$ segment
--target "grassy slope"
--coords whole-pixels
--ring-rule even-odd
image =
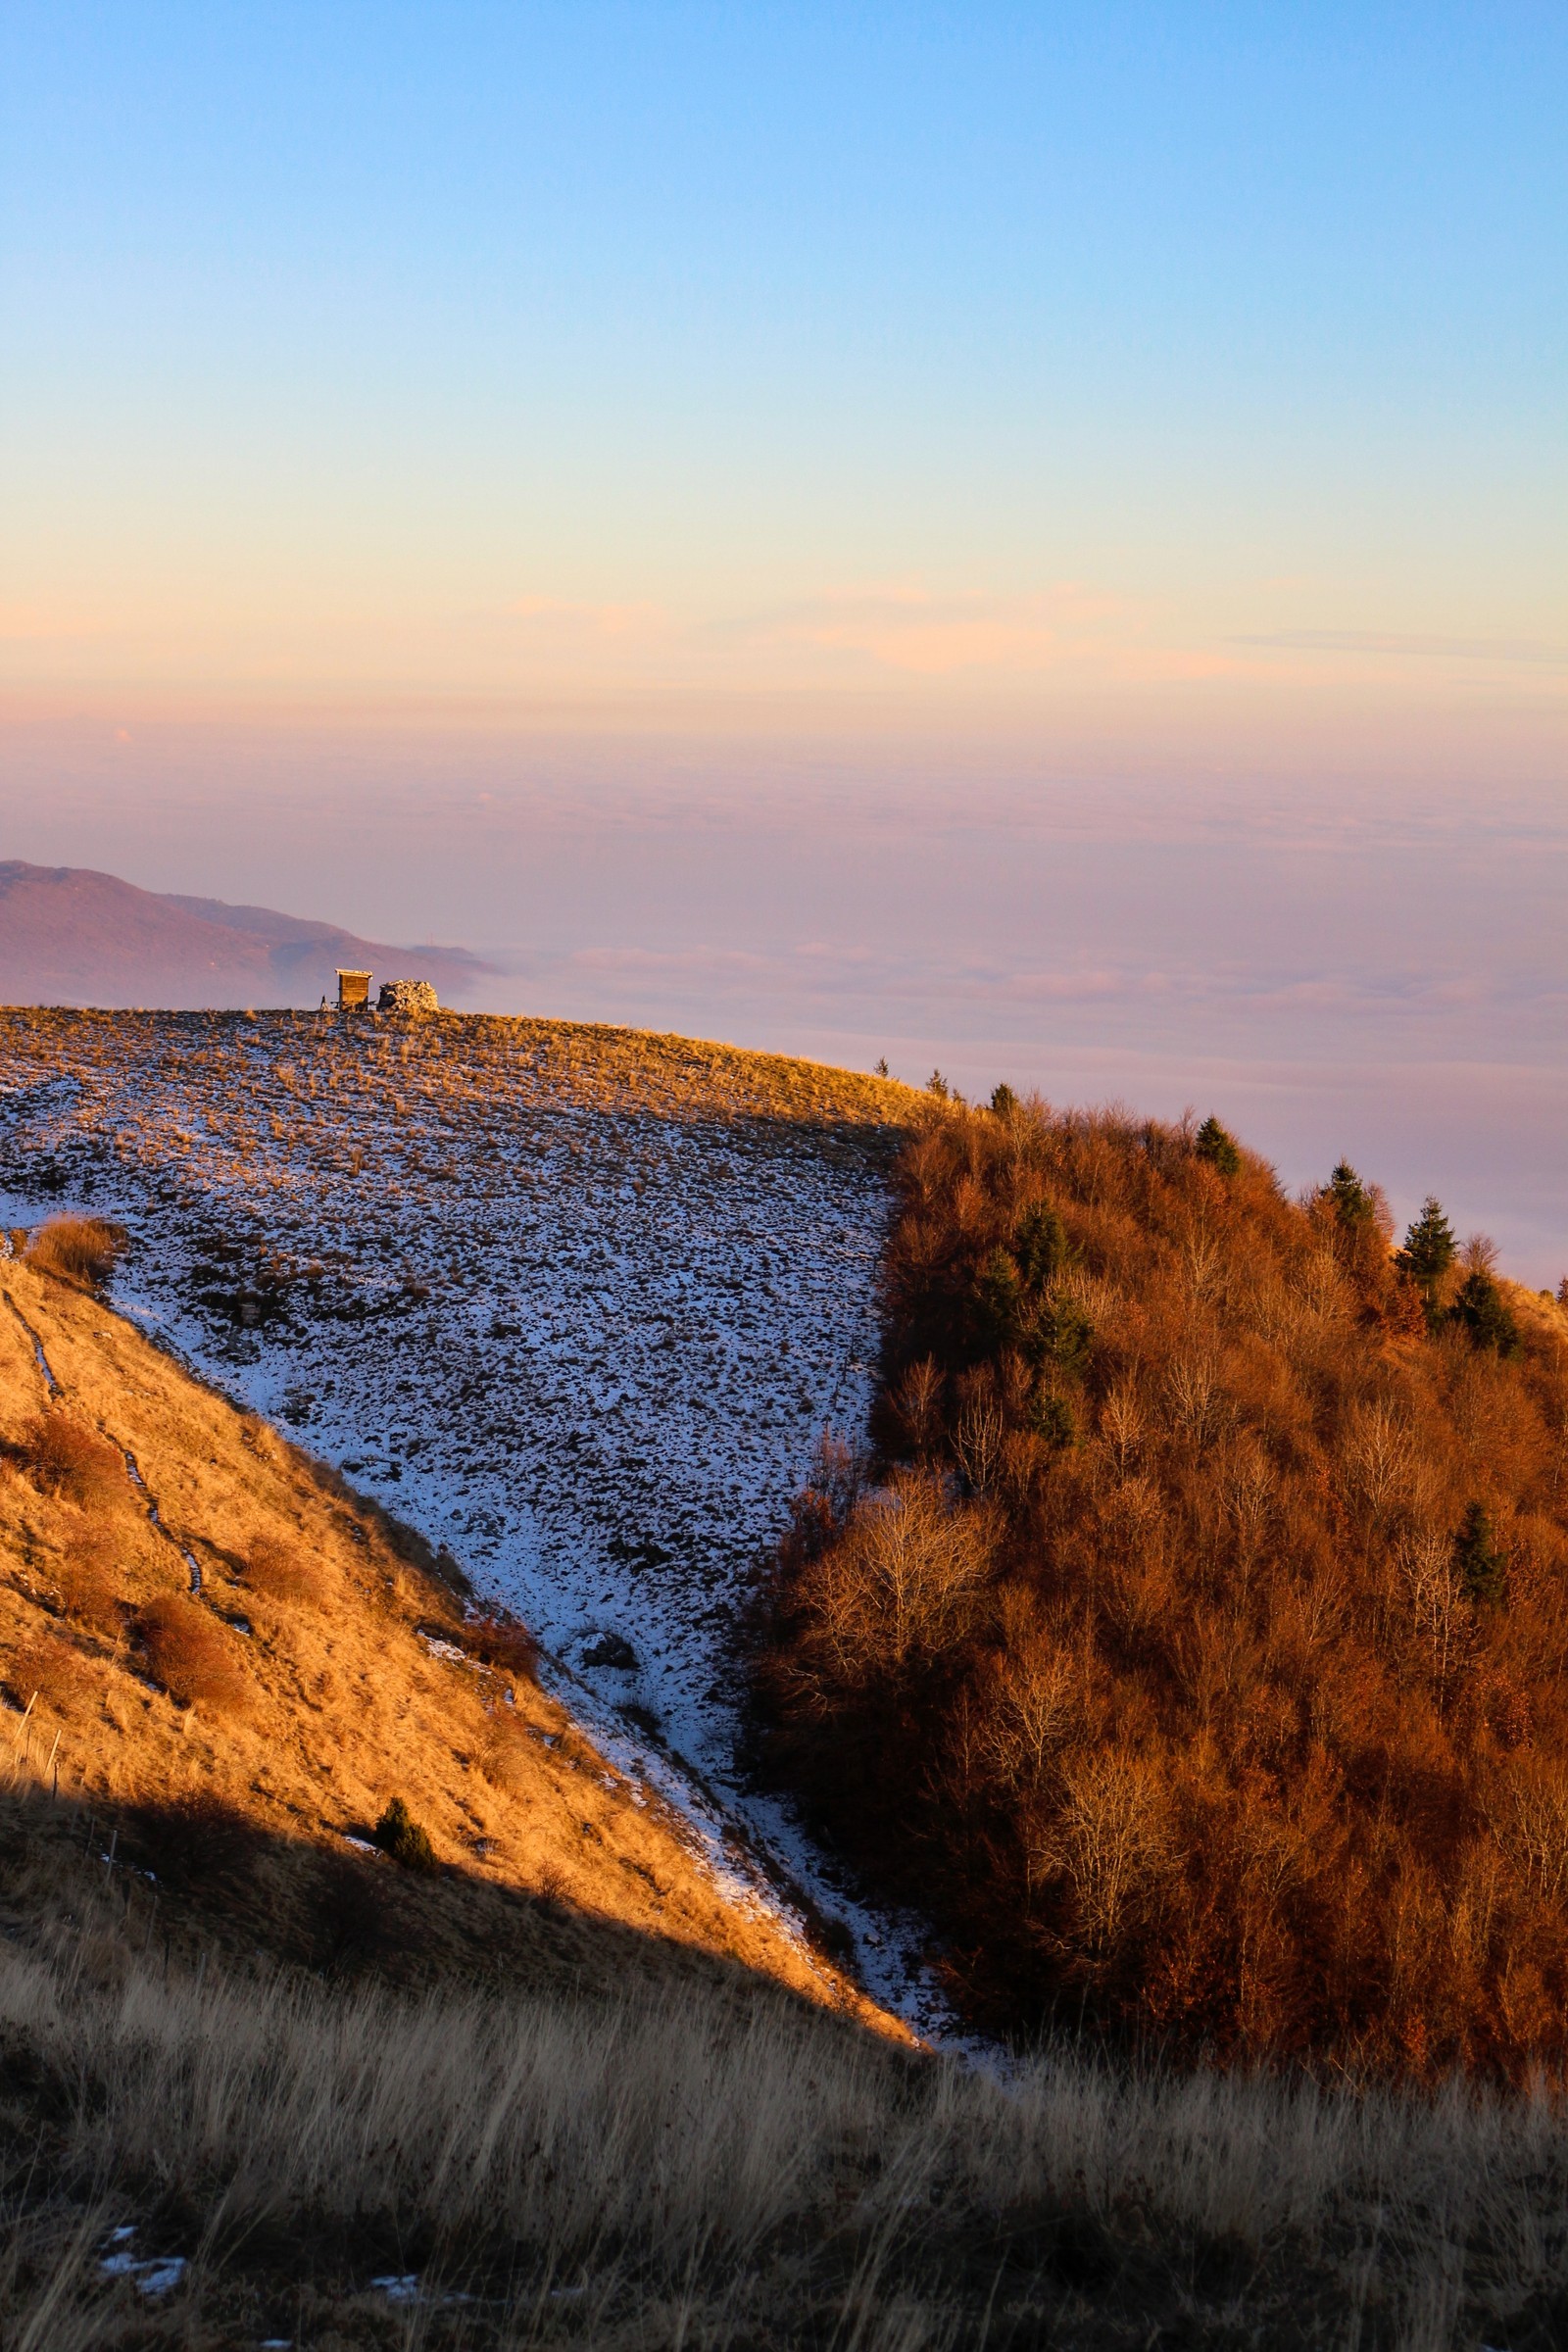
[[[37,1694],[24,1741],[34,1768],[53,1762],[62,1792],[110,1826],[128,1808],[221,1803],[262,1841],[229,1905],[227,1935],[306,1958],[332,1930],[319,1857],[348,1855],[343,1833],[365,1837],[394,1793],[427,1829],[449,1876],[430,1886],[398,1874],[399,1920],[382,1924],[404,1973],[447,1969],[616,1977],[627,1968],[679,1973],[694,1953],[722,1954],[817,1999],[870,2008],[757,1907],[729,1901],[663,1807],[606,1767],[560,1707],[521,1675],[479,1669],[434,1654],[416,1627],[463,1643],[463,1609],[412,1543],[302,1453],[194,1382],[95,1298],[11,1259],[0,1275],[0,1435],[8,1448],[0,1481],[0,1675],[19,1709]],[[130,1637],[133,1612],[189,1587],[177,1543],[202,1568],[202,1608],[237,1675],[238,1704],[183,1706],[148,1680]],[[48,1398],[29,1334],[36,1334],[62,1393],[52,1409],[131,1451],[169,1535],[160,1536],[126,1476],[89,1492],[43,1492],[28,1471],[24,1441]],[[261,1538],[310,1562],[316,1596],[276,1600],[245,1583],[243,1563]],[[111,1604],[65,1614],[73,1562],[96,1538],[109,1540]],[[233,1875],[228,1850],[216,1838],[214,1872]],[[234,1615],[251,1622],[249,1638],[223,1623]]]
[[[313,1039],[400,1038],[417,1045],[421,1056],[439,1054],[451,1086],[460,1093],[466,1082],[479,1101],[485,1065],[502,1060],[533,1064],[559,1099],[606,1108],[634,1107],[666,1116],[763,1118],[848,1132],[904,1128],[927,1099],[906,1084],[818,1062],[668,1034],[546,1019],[444,1012],[432,1021],[366,1015],[362,1021],[296,1012],[178,1014],[0,1005],[0,1051],[51,1073],[61,1056],[114,1057],[127,1040],[135,1051],[169,1030],[193,1043],[241,1036],[256,1020],[286,1024],[306,1043]]]

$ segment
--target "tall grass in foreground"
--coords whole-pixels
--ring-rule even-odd
[[[78,1944],[57,1956],[0,1945],[11,2255],[0,2259],[0,2338],[10,2344],[227,2343],[242,2304],[261,2335],[285,2295],[335,2315],[333,2342],[398,2341],[396,2310],[368,2289],[375,2275],[419,2273],[422,2297],[407,2315],[407,2342],[765,2345],[1074,2342],[1081,2346],[1220,2341],[1246,2317],[1239,2342],[1425,2347],[1559,2342],[1568,2266],[1568,2128],[1556,2102],[1451,2086],[1434,2095],[1245,2076],[1123,2068],[1071,2048],[1037,2057],[1006,2088],[947,2062],[911,2059],[780,1998],[692,1994],[639,2007],[557,1999],[335,1991],[303,1978],[194,1983],[136,1955],[89,1983]],[[109,2224],[139,2216],[148,2248],[194,2257],[182,2286],[155,2309],[98,2278],[96,2247]]]

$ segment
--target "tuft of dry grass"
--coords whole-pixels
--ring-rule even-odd
[[[185,1595],[170,1594],[149,1601],[136,1614],[133,1633],[151,1677],[179,1703],[221,1716],[239,1714],[248,1704],[251,1690],[237,1653],[237,1637],[221,1629],[210,1611]]]
[[[123,1461],[114,1446],[68,1411],[55,1407],[38,1414],[24,1431],[22,1443],[24,1461],[34,1486],[47,1494],[68,1497],[81,1507],[101,1512],[125,1498],[126,1477]]]
[[[325,1592],[319,1565],[299,1546],[266,1535],[255,1538],[244,1552],[243,1581],[246,1587],[279,1603],[321,1605]]]
[[[119,1565],[120,1546],[111,1528],[90,1520],[69,1536],[56,1579],[64,1610],[71,1619],[104,1637],[118,1636],[122,1629],[120,1604],[122,1583]]]
[[[37,1271],[85,1287],[96,1288],[110,1280],[127,1238],[122,1228],[104,1219],[67,1215],[50,1219],[40,1227],[27,1248],[27,1260]]]
[[[43,1631],[19,1646],[5,1665],[4,1682],[15,1706],[24,1709],[36,1695],[59,1715],[73,1717],[90,1700],[102,1679],[92,1658],[63,1630]]]

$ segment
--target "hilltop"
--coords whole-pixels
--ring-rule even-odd
[[[93,869],[40,866],[0,860],[0,996],[13,1003],[184,1005],[317,1004],[323,994],[335,996],[335,966],[370,968],[382,978],[421,977],[459,996],[492,968],[464,949],[398,947],[368,941],[339,926],[290,916],[271,909],[181,895],[149,892]]]

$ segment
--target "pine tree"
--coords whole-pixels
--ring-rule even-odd
[[[1037,1294],[1043,1291],[1067,1262],[1070,1252],[1065,1229],[1058,1214],[1039,1202],[1024,1211],[1015,1228],[1012,1241],[1013,1254],[1025,1291]]]
[[[1468,1599],[1478,1604],[1495,1603],[1502,1597],[1507,1566],[1507,1555],[1497,1544],[1491,1515],[1480,1501],[1470,1504],[1464,1522],[1454,1540],[1454,1562]]]
[[[1068,1448],[1076,1445],[1078,1433],[1075,1415],[1068,1399],[1049,1390],[1036,1392],[1029,1408],[1028,1426],[1053,1448]]]
[[[1403,1247],[1396,1254],[1396,1261],[1429,1299],[1457,1257],[1457,1244],[1439,1200],[1433,1196],[1426,1197],[1420,1216],[1408,1226]]]
[[[1234,1139],[1213,1114],[1209,1114],[1199,1131],[1193,1147],[1197,1155],[1214,1167],[1221,1176],[1229,1178],[1239,1173],[1242,1165],[1241,1153]]]
[[[1018,1335],[1020,1324],[1020,1272],[1012,1256],[999,1248],[991,1252],[976,1278],[975,1293],[982,1345],[992,1349],[1012,1346]]]
[[[1009,1120],[1018,1108],[1016,1094],[1005,1082],[1002,1082],[994,1089],[990,1105],[992,1111],[999,1119]]]
[[[1373,1199],[1350,1164],[1343,1159],[1336,1166],[1322,1197],[1329,1201],[1340,1224],[1348,1230],[1372,1224],[1376,1213]]]
[[[1475,1348],[1491,1349],[1506,1359],[1518,1353],[1521,1342],[1519,1326],[1493,1275],[1478,1268],[1468,1275],[1448,1312],[1451,1320],[1462,1328]]]

